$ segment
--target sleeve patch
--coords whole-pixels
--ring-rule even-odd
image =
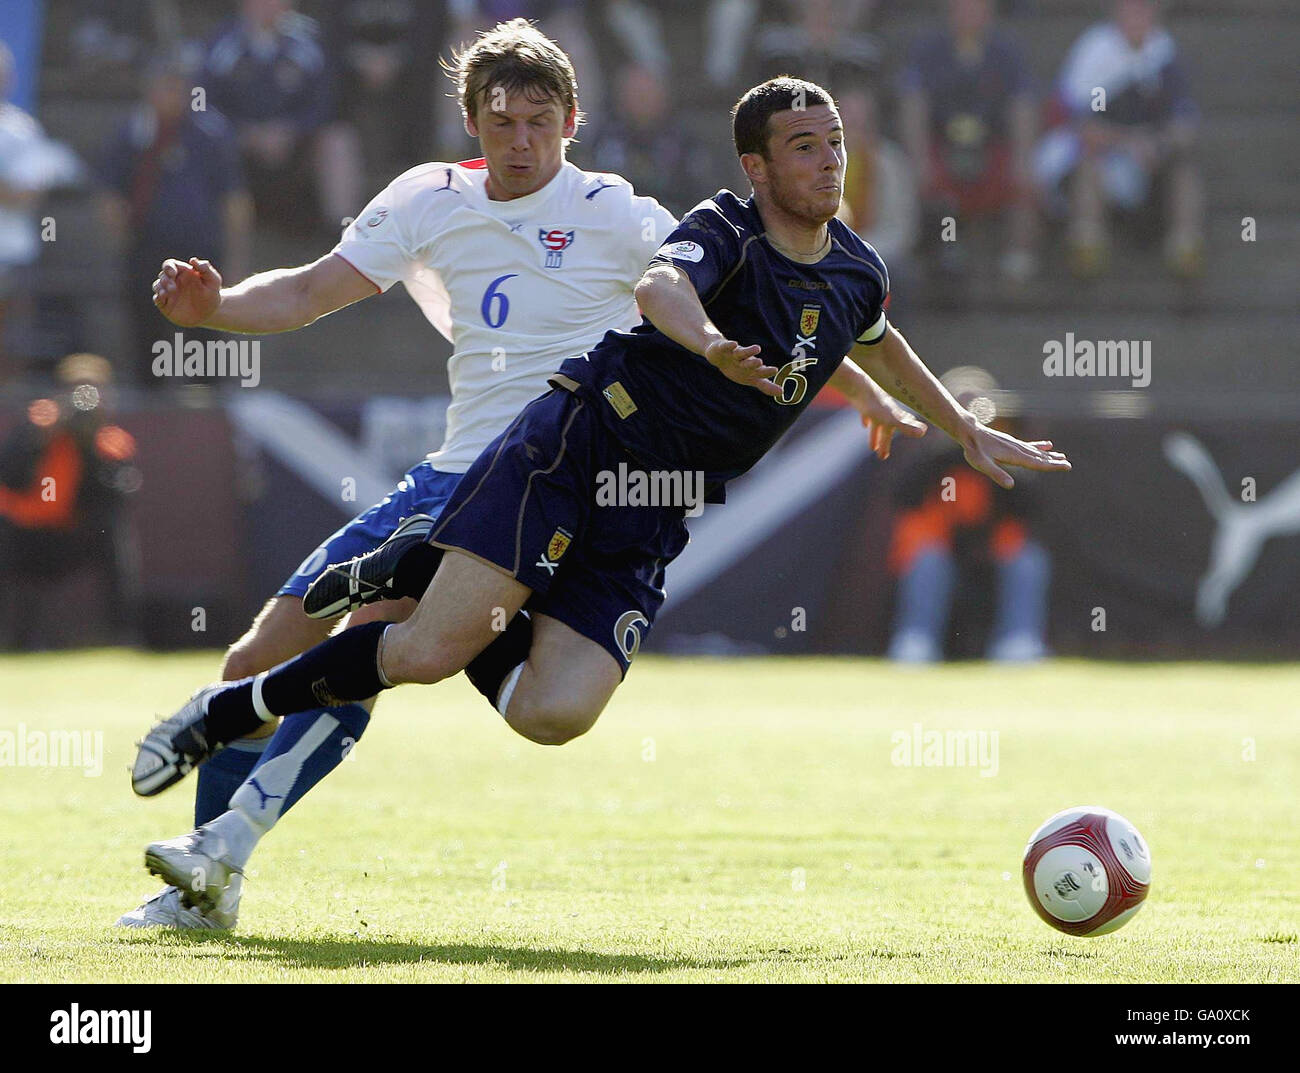
[[[682,260],[697,263],[701,261],[704,254],[703,246],[691,241],[679,241],[670,244],[666,244],[657,251],[656,255],[678,260]]]

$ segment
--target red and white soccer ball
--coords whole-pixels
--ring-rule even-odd
[[[1031,905],[1046,924],[1074,936],[1095,936],[1115,931],[1136,915],[1148,893],[1151,874],[1151,857],[1146,843],[1133,825],[1113,811],[1101,807],[1085,806],[1064,810],[1051,817],[1030,837],[1023,863],[1024,886]]]

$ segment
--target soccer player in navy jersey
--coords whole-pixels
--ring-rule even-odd
[[[635,292],[645,320],[630,332],[610,331],[591,351],[563,362],[548,393],[531,402],[467,470],[428,536],[441,561],[413,616],[401,624],[377,622],[349,629],[268,673],[205,689],[141,743],[133,779],[178,778],[228,741],[282,715],[321,705],[344,705],[402,683],[435,683],[476,663],[471,679],[516,732],[538,743],[560,745],[589,730],[620,683],[662,604],[665,566],[686,546],[685,503],[610,502],[596,493],[618,471],[682,477],[675,488],[698,487],[707,501],[721,502],[726,482],[754,466],[828,381],[854,399],[877,384],[959,442],[970,465],[1006,488],[1014,483],[1004,467],[1067,471],[1070,463],[1046,441],[1025,442],[982,425],[948,394],[887,320],[888,272],[876,253],[835,218],[842,192],[845,156],[840,119],[830,95],[814,84],[784,77],[756,86],[741,99],[734,112],[735,145],[754,192],[746,201],[724,190],[688,214],[651,261]],[[148,869],[179,885],[203,877],[198,902],[215,897],[247,858],[237,813],[228,813],[213,824],[146,849]],[[922,422],[901,416],[886,432],[923,433]]]

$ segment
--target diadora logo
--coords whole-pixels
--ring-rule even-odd
[[[599,193],[603,190],[611,188],[619,184],[605,182],[605,176],[598,176],[599,185],[594,189],[585,195],[585,200],[591,200]]]
[[[547,252],[545,267],[550,268],[562,268],[562,254],[574,242],[575,234],[573,230],[566,231],[556,228],[547,230],[539,228],[538,233],[538,241]]]
[[[380,208],[373,215],[366,220],[366,226],[372,228],[378,227],[386,218],[388,214],[388,209]]]

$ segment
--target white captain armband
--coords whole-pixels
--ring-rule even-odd
[[[873,345],[879,343],[884,337],[888,328],[886,314],[882,311],[877,321],[857,337],[856,343],[867,345]]]

